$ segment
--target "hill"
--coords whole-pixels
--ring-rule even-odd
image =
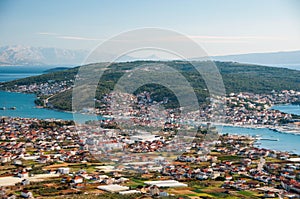
[[[269,93],[273,90],[281,91],[282,90],[296,90],[300,91],[300,71],[292,70],[283,68],[269,67],[257,65],[242,64],[231,62],[215,62],[222,76],[227,93],[236,92]],[[193,87],[200,103],[204,103],[208,95],[205,84],[203,79],[192,66],[189,62],[181,61],[137,61],[133,62],[124,62],[112,64],[108,71],[107,69],[99,82],[97,91],[96,92],[96,98],[99,99],[105,94],[114,88],[115,83],[124,75],[127,70],[144,63],[163,63],[179,71],[190,83]],[[74,80],[78,71],[78,67],[66,70],[65,70],[17,80],[11,82],[3,83],[1,89],[13,90],[16,86],[49,83],[58,83],[64,81],[68,81],[67,85],[71,88],[72,80]],[[153,100],[161,101],[164,97],[168,97],[170,100],[169,106],[177,106],[177,100],[174,94],[166,88],[156,84],[152,85],[145,85],[138,89],[135,93],[147,90],[151,92]],[[50,101],[54,108],[65,110],[71,110],[72,88],[59,93],[52,97]],[[201,64],[205,66],[206,62],[197,62],[197,64]],[[35,91],[38,96],[42,97],[42,94],[37,91]]]
[[[46,73],[56,72],[71,69],[68,67],[57,67],[55,68],[51,68],[44,71]]]

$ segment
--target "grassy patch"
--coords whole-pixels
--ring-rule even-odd
[[[221,161],[233,161],[242,159],[244,158],[233,155],[229,155],[231,156],[222,156],[217,158]]]
[[[229,195],[228,194],[224,193],[210,193],[210,195],[211,195],[218,198],[225,198]]]
[[[249,191],[240,191],[236,193],[246,196],[252,196],[256,193]]]
[[[194,189],[193,191],[197,193],[202,193],[204,192],[200,189]]]
[[[129,187],[135,188],[140,185],[142,185],[143,187],[144,183],[142,180],[135,178],[134,178],[130,179],[130,180],[127,184],[126,182],[126,186],[131,186]]]

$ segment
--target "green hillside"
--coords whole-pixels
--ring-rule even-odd
[[[227,93],[236,92],[269,93],[273,90],[296,90],[300,91],[300,71],[281,68],[244,64],[229,62],[215,62],[222,76]],[[155,64],[165,64],[179,71],[189,82],[192,86],[197,96],[200,103],[204,102],[208,94],[203,78],[201,76],[193,67],[189,62],[181,61],[136,61],[132,62],[116,63],[111,65],[105,72],[99,82],[99,85],[96,94],[96,98],[99,99],[105,94],[114,88],[115,83],[125,74],[126,70],[131,69],[142,64],[148,63]],[[72,69],[45,74],[33,77],[26,78],[5,83],[2,83],[1,89],[6,90],[12,90],[15,86],[45,83],[48,82],[61,82],[61,81],[74,79],[78,71],[78,67]],[[153,84],[149,85],[145,85],[134,92],[138,93],[145,90],[151,91],[153,100],[161,101],[163,97],[167,97],[171,100],[168,105],[172,107],[178,105],[175,95],[168,89],[157,84]],[[66,110],[71,110],[71,102],[72,90],[67,90],[52,97],[50,101],[54,108]],[[204,66],[208,62],[194,62]],[[41,94],[37,92],[36,94],[42,97]],[[72,82],[68,82],[69,86],[71,86]],[[172,78],[172,74],[170,74],[170,78]],[[184,94],[184,90],[181,92]]]

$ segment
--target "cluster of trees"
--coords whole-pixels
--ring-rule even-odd
[[[75,124],[74,121],[52,121],[40,120],[42,121],[34,122],[30,125],[30,128],[35,129],[44,128],[44,129],[48,128],[55,129],[53,128],[58,128],[64,126],[74,125]]]

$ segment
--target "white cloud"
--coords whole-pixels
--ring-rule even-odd
[[[57,36],[56,38],[60,39],[75,40],[91,41],[100,41],[103,39],[91,38],[86,37],[74,36]]]
[[[74,36],[64,35],[56,33],[50,32],[38,32],[35,34],[49,36],[53,37],[57,39],[75,40],[88,41],[100,41],[103,39],[94,38],[84,37],[78,36]]]
[[[59,35],[57,33],[49,32],[39,32],[35,34],[42,35],[48,35],[52,36]]]
[[[187,37],[194,39],[211,40],[285,40],[287,39],[283,37],[265,36],[218,36],[200,35],[191,35]]]

